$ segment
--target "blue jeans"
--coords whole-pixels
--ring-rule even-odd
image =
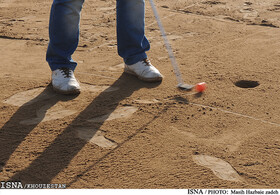
[[[67,67],[73,70],[76,68],[77,64],[71,57],[78,45],[79,37],[80,11],[81,12],[84,0],[54,0],[51,9],[49,30],[50,42],[47,51],[46,58],[52,71],[62,67]],[[147,58],[146,51],[150,50],[150,45],[145,35],[144,27],[145,28],[144,18],[145,16],[145,0],[117,0],[117,33],[118,53],[124,60],[127,65],[131,65],[143,59]]]

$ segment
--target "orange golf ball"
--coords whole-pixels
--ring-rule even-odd
[[[197,92],[201,92],[205,91],[206,87],[206,83],[204,82],[200,82],[202,83],[198,83],[195,85],[195,89]]]

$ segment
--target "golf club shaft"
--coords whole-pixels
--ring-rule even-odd
[[[153,1],[154,0],[149,0],[155,17],[159,27],[161,33],[167,50],[168,52],[169,57],[171,61],[171,63],[173,67],[178,84],[182,84],[184,83],[182,77],[177,63],[175,57],[173,53],[173,51],[167,37],[164,29],[159,16],[155,5]]]

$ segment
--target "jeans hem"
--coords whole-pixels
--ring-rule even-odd
[[[124,59],[125,64],[128,65],[132,65],[138,62],[147,58],[147,57],[146,53],[142,53],[144,54],[140,54],[136,56],[130,57],[132,58]]]
[[[53,65],[49,64],[50,68],[52,71],[56,70],[60,68],[68,68],[72,70],[73,71],[74,71],[77,65],[78,64],[51,64]]]

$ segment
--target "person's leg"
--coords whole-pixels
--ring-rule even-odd
[[[71,57],[78,45],[79,37],[79,30],[80,14],[84,0],[54,0],[52,5],[50,17],[49,30],[49,34],[50,40],[47,52],[46,58],[49,64],[52,71],[63,67],[67,67],[74,70],[77,64]]]
[[[132,74],[136,76],[140,79],[148,82],[161,81],[162,77],[161,73],[153,66],[147,58],[146,51],[150,50],[150,45],[145,35],[145,0],[117,0],[117,35],[118,49],[118,53],[123,59],[125,63],[125,67],[124,71],[127,73]]]
[[[50,17],[49,30],[49,34],[50,40],[46,56],[46,60],[47,60],[52,71],[52,81],[53,89],[59,93],[68,94],[76,94],[80,92],[80,86],[74,75],[74,71],[77,65],[77,64],[71,57],[78,45],[79,37],[79,32],[80,14],[84,0],[54,0],[52,5]]]
[[[143,59],[147,58],[146,51],[150,50],[150,45],[145,35],[145,20],[144,22],[145,14],[145,0],[117,0],[117,31],[118,51],[119,55],[124,59],[124,61],[127,65],[131,65]]]

